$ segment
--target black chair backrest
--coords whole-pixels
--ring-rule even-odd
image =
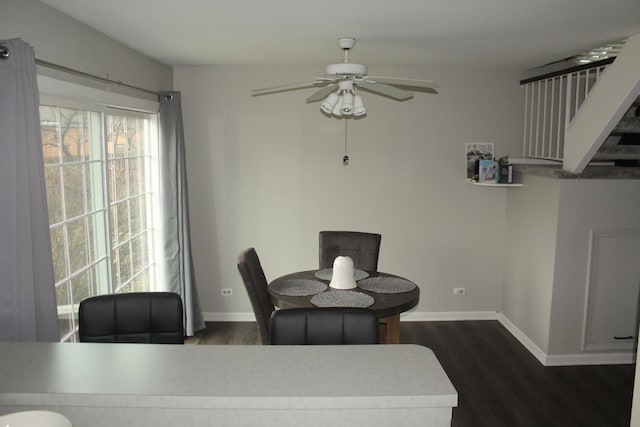
[[[270,316],[275,309],[268,292],[268,284],[257,254],[254,248],[248,248],[239,255],[237,263],[238,269],[246,288],[256,319],[258,326],[260,339],[262,344],[269,344],[270,340],[269,325]]]
[[[82,301],[79,306],[79,337],[81,342],[132,343],[184,344],[183,311],[182,300],[178,294],[169,292],[138,292],[132,293],[111,294],[89,297]]]
[[[377,344],[379,339],[378,332],[378,322],[374,311],[362,308],[304,308],[276,310],[271,317],[271,344],[278,345],[329,345],[352,344]]]
[[[349,231],[321,231],[319,234],[319,263],[320,269],[331,268],[336,257],[341,256],[347,256],[351,257],[354,263],[354,267],[363,270],[377,272],[381,235],[379,234]]]

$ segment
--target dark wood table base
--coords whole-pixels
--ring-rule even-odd
[[[379,318],[379,342],[383,344],[400,344],[400,315],[399,315],[388,316],[390,317]]]

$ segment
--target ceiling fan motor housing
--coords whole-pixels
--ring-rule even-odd
[[[349,76],[351,75],[359,77],[365,76],[367,73],[367,66],[363,64],[351,63],[337,63],[327,65],[326,70],[326,75]]]

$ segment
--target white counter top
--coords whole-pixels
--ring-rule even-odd
[[[411,345],[337,346],[221,346],[110,344],[0,343],[0,414],[19,409],[45,408],[59,411],[70,417],[74,425],[98,425],[98,420],[88,424],[83,421],[94,408],[110,409],[114,418],[123,408],[129,408],[127,421],[134,415],[149,420],[155,409],[164,414],[161,420],[169,421],[172,414],[184,417],[185,411],[206,410],[221,416],[231,410],[248,411],[257,416],[261,410],[287,412],[290,419],[292,410],[320,411],[329,414],[341,410],[371,410],[380,411],[416,409],[447,409],[450,419],[452,407],[457,406],[457,393],[431,350],[424,347]],[[316,425],[305,417],[305,425]]]

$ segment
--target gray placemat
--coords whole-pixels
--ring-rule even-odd
[[[360,292],[337,290],[333,291],[323,292],[313,296],[310,302],[317,307],[354,307],[365,308],[373,305],[374,301],[373,297]]]
[[[272,291],[281,295],[290,296],[305,296],[314,295],[327,290],[328,286],[324,283],[316,280],[302,279],[283,279],[272,282],[269,286]]]
[[[364,290],[376,293],[389,294],[402,293],[409,292],[415,289],[416,287],[415,283],[405,279],[397,277],[391,277],[379,276],[377,277],[369,277],[357,283],[358,287]]]
[[[316,277],[322,280],[326,280],[330,281],[332,277],[333,268],[326,268],[324,269],[318,270],[315,274]],[[369,275],[366,271],[358,269],[354,269],[354,279],[357,281],[369,277]]]

